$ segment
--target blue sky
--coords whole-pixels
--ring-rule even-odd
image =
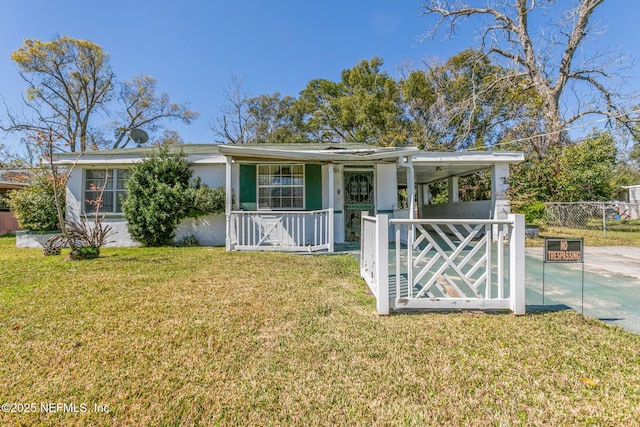
[[[461,33],[454,41],[446,40],[443,32],[433,39],[423,37],[434,21],[432,17],[420,17],[420,0],[385,1],[381,0],[271,0],[195,1],[165,2],[142,0],[99,2],[83,0],[6,0],[0,12],[0,96],[11,106],[18,107],[24,86],[9,55],[27,38],[50,40],[58,34],[95,41],[110,55],[112,67],[120,82],[139,74],[147,74],[157,78],[160,92],[168,92],[174,101],[188,101],[202,116],[190,126],[166,122],[166,127],[177,130],[187,142],[214,143],[209,123],[219,116],[224,103],[223,93],[231,84],[232,74],[242,79],[244,91],[252,96],[279,92],[284,95],[297,95],[312,78],[339,80],[341,71],[352,67],[361,60],[377,56],[384,58],[386,71],[395,78],[399,78],[398,69],[404,62],[418,65],[426,58],[446,59],[463,49],[477,44],[473,30]],[[588,49],[618,49],[621,53],[636,59],[640,58],[637,17],[640,11],[640,2],[607,1],[594,17],[609,29],[590,45]],[[636,68],[628,70],[630,91],[640,88]],[[15,143],[15,137],[8,137],[0,141],[8,145]]]

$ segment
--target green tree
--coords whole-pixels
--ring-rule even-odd
[[[192,174],[184,153],[170,154],[167,146],[160,146],[158,152],[153,154],[142,162],[134,165],[131,169],[131,174],[126,184],[127,194],[122,206],[123,212],[128,222],[129,232],[133,238],[146,246],[157,246],[170,245],[175,235],[175,229],[181,220],[186,217],[189,211],[189,197],[190,181]]]
[[[560,172],[556,177],[558,191],[557,200],[565,202],[586,201],[605,201],[610,200],[615,196],[614,177],[617,160],[615,141],[610,133],[595,131],[579,143],[569,144],[565,146],[559,160]]]
[[[525,162],[514,166],[510,177],[511,181],[510,196],[513,205],[516,210],[521,206],[537,201],[550,202],[602,201],[610,200],[615,194],[617,159],[615,141],[610,133],[596,131],[578,143],[569,143],[564,147],[555,147],[553,152],[548,156],[540,157],[531,151],[525,158]]]
[[[281,96],[279,92],[271,95],[261,95],[257,97],[249,98],[247,104],[247,131],[249,142],[262,143],[277,143],[308,142],[304,129],[303,118],[296,106],[296,98],[289,96]]]
[[[333,82],[321,79],[313,80],[301,91],[298,108],[305,113],[307,130],[314,139],[331,142],[358,142],[375,145],[407,145],[407,124],[405,120],[398,83],[381,69],[384,60],[375,57],[368,61],[364,60],[352,68],[341,72],[341,82]]]

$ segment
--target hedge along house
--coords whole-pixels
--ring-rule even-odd
[[[186,144],[171,149],[183,151],[192,167],[194,177],[200,177],[203,183],[212,187],[225,186],[227,191],[226,214],[212,215],[183,221],[176,230],[176,240],[194,235],[201,244],[214,246],[225,245],[228,250],[333,251],[336,243],[360,242],[361,212],[387,215],[391,218],[462,218],[504,219],[510,211],[506,191],[508,187],[509,165],[523,160],[521,153],[453,152],[422,152],[412,147],[375,147],[358,144],[288,144],[220,145]],[[138,244],[129,235],[121,207],[121,198],[126,196],[125,184],[129,167],[152,152],[152,147],[86,152],[80,157],[76,154],[57,154],[54,161],[58,166],[73,167],[67,186],[67,218],[78,219],[92,208],[88,202],[98,195],[96,188],[106,184],[101,211],[115,232],[111,246],[133,246]],[[460,202],[458,196],[458,178],[483,170],[491,170],[491,200]],[[448,181],[449,195],[447,204],[431,205],[429,185],[442,180]],[[406,206],[401,205],[398,189],[406,189]]]

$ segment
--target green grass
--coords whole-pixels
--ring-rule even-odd
[[[569,312],[526,315],[463,313],[435,314],[397,314],[380,318],[365,284],[358,278],[356,261],[349,256],[301,256],[271,253],[227,253],[218,248],[106,249],[96,261],[68,261],[61,257],[42,257],[40,250],[15,250],[13,238],[0,239],[0,403],[37,403],[37,413],[0,413],[0,425],[377,425],[632,425],[640,423],[640,337]],[[43,413],[40,403],[86,404],[87,413]],[[94,404],[108,406],[109,413],[94,412]]]

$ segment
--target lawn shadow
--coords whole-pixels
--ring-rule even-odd
[[[554,304],[548,305],[534,304],[526,305],[526,314],[542,314],[552,312],[556,312],[569,310],[573,310],[572,308],[564,304]]]

